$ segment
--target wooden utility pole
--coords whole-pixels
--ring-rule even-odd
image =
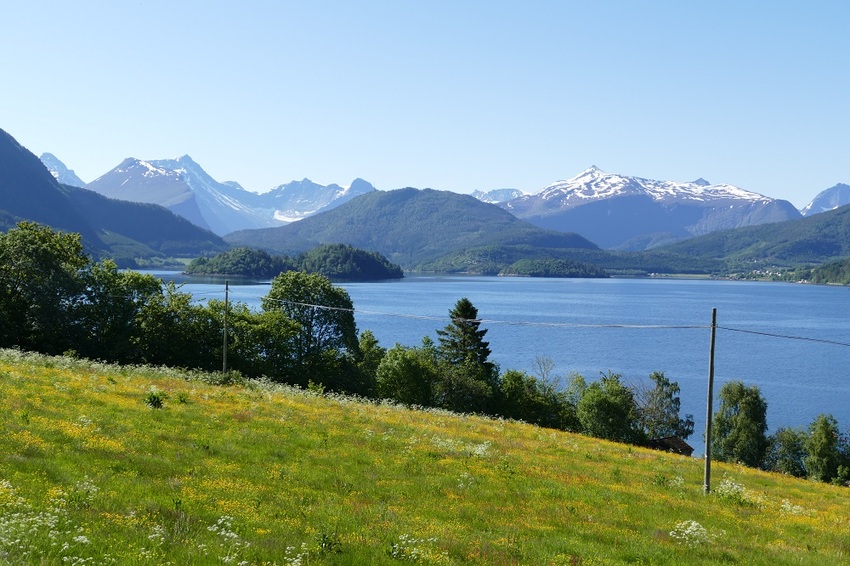
[[[717,309],[713,307],[712,314],[710,341],[709,372],[707,398],[706,426],[705,441],[705,460],[704,483],[704,494],[710,493],[711,487],[711,456],[713,399],[714,365]]]
[[[228,322],[229,300],[229,284],[227,280],[225,282],[225,305],[224,314],[223,337],[223,347],[222,370],[223,372],[227,372],[227,361],[228,339]]]

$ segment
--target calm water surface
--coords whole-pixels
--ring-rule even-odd
[[[718,310],[715,368],[715,396],[724,382],[735,380],[757,385],[767,400],[770,431],[782,426],[807,426],[819,413],[832,413],[844,431],[850,424],[850,381],[847,374],[850,347],[812,341],[821,340],[850,344],[850,292],[847,288],[774,283],[662,279],[545,279],[448,276],[410,276],[400,281],[344,284],[355,305],[358,330],[371,329],[383,346],[420,344],[424,335],[436,340],[436,330],[448,324],[448,313],[458,299],[467,296],[478,309],[493,353],[492,358],[503,369],[531,370],[534,359],[541,356],[553,359],[557,375],[579,372],[590,380],[607,371],[619,372],[628,383],[643,380],[654,371],[662,371],[681,386],[682,412],[695,415],[697,433],[689,441],[701,452],[704,427],[712,307]],[[259,299],[268,292],[268,283],[230,281],[230,298],[259,309]],[[175,277],[185,282],[183,289],[201,299],[224,298],[223,280]],[[798,340],[767,336],[751,332],[805,337],[814,340]],[[177,274],[158,272],[159,277],[170,278]]]

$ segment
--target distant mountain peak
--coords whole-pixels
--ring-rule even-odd
[[[82,181],[79,177],[60,160],[54,155],[50,153],[43,153],[39,159],[58,182],[63,184],[82,188],[86,188],[86,183]]]
[[[845,205],[850,204],[850,185],[839,183],[827,189],[820,193],[807,205],[800,211],[804,216],[808,216],[829,211]]]
[[[691,183],[700,186],[707,186],[711,185],[711,183],[703,178],[701,177]]]
[[[522,192],[516,189],[495,189],[487,192],[479,191],[478,190],[471,193],[471,196],[483,202],[494,204],[498,204],[505,203],[520,197],[524,195]]]

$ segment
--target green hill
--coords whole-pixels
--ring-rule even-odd
[[[271,279],[284,271],[297,270],[313,273],[318,273],[335,281],[370,281],[403,278],[403,271],[399,266],[392,264],[377,252],[369,252],[341,244],[327,244],[315,248],[295,258],[284,256],[272,256],[266,252],[245,247],[237,247],[209,258],[201,257],[192,260],[186,267],[185,272],[192,275],[231,275],[261,279]]]
[[[450,192],[407,188],[391,191],[376,191],[358,197],[334,209],[281,227],[235,232],[224,237],[231,244],[261,248],[273,253],[296,254],[323,244],[342,243],[381,254],[391,261],[408,268],[466,248],[488,245],[526,245],[535,247],[597,249],[595,245],[579,235],[541,229],[516,218],[497,206],[481,202],[470,196]]]
[[[713,494],[703,495],[701,460],[620,445],[518,423],[364,402],[264,384],[233,382],[233,377],[101,364],[0,350],[0,390],[5,408],[0,417],[0,563],[7,564],[475,564],[825,564],[848,562],[850,490],[719,463],[713,467]]]
[[[738,268],[751,269],[767,266],[791,267],[803,264],[818,264],[850,255],[850,205],[845,207],[795,220],[756,226],[752,226],[712,233],[656,249],[697,258],[725,260],[732,270]]]

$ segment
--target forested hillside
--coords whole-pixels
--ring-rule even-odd
[[[731,269],[740,268],[752,269],[771,265],[791,267],[803,264],[815,264],[850,256],[850,205],[841,208],[796,220],[717,232],[660,248],[664,251],[706,259],[725,260]]]
[[[344,243],[358,248],[378,252],[406,269],[459,250],[486,245],[524,245],[536,247],[596,249],[596,245],[577,235],[541,229],[518,219],[496,206],[481,202],[470,196],[443,191],[408,189],[377,191],[360,196],[334,209],[282,227],[231,233],[224,239],[235,245],[258,247],[274,253],[300,253],[321,244]]]

